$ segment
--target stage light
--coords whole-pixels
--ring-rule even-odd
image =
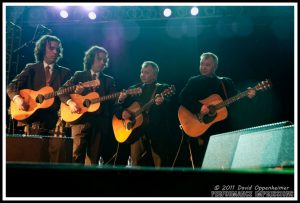
[[[97,17],[95,12],[92,11],[88,13],[88,15],[91,20],[95,20],[96,18]]]
[[[199,13],[199,9],[197,7],[193,7],[191,10],[191,15],[195,16]]]
[[[60,16],[63,18],[67,18],[68,16],[68,12],[65,10],[61,10],[60,12]]]
[[[88,11],[92,11],[96,9],[95,8],[94,6],[84,6],[84,9]]]
[[[172,13],[171,9],[167,8],[163,10],[165,11],[163,12],[165,17],[170,17]]]

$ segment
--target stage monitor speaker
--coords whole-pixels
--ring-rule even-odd
[[[282,167],[293,167],[294,163],[294,125],[290,125],[292,126],[287,126],[268,130],[249,134],[241,135],[238,144],[233,160],[231,168],[272,168],[281,166]]]
[[[232,163],[241,134],[242,135],[252,133],[259,132],[284,126],[290,125],[292,123],[289,121],[282,121],[284,122],[273,123],[255,127],[248,128],[231,132],[214,135],[210,137],[208,145],[203,162],[202,167],[204,169],[224,169],[231,168]]]
[[[73,140],[70,138],[53,137],[43,136],[33,136],[11,135],[6,135],[6,161],[23,162],[49,162],[68,163],[72,163],[72,156]],[[52,158],[48,155],[53,154]]]

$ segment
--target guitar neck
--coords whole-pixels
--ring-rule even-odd
[[[121,92],[116,92],[118,93],[115,93],[103,96],[101,98],[95,99],[99,101],[96,102],[108,101],[106,100],[116,99],[118,96],[119,98],[119,96]]]
[[[68,87],[61,89],[57,91],[52,92],[47,94],[44,94],[45,99],[49,99],[54,97],[57,96],[65,94],[68,94],[74,92],[76,88],[76,86],[72,86]]]
[[[151,105],[155,102],[155,98],[151,98],[153,99],[149,99],[151,100],[149,101],[141,108],[137,111],[135,112],[134,116],[136,117],[142,113],[146,110],[150,108]],[[167,93],[167,89],[165,90],[161,93],[160,92],[160,96],[164,96],[165,97],[169,96]],[[173,88],[174,90],[174,86],[170,86]]]
[[[223,108],[225,106],[227,106],[232,103],[242,98],[247,96],[247,94],[248,90],[245,91],[240,93],[220,103],[215,106],[217,110],[218,109]]]
[[[65,94],[69,94],[74,92],[76,88],[76,85],[68,87],[67,87],[54,92],[55,96],[57,96]]]
[[[76,87],[76,85],[73,86],[65,87],[57,91],[55,91],[51,93],[46,94],[43,96],[47,99],[52,98],[56,96],[67,94],[73,93],[75,91]],[[92,81],[89,81],[82,84],[85,88],[85,86],[89,87],[89,84],[92,88],[93,85],[90,85],[90,82]]]
[[[149,108],[150,108],[150,107],[154,102],[155,101],[154,98],[149,101],[142,107],[137,111],[135,112],[134,116],[136,117],[142,113]]]
[[[114,99],[116,99],[118,96],[119,98],[119,96],[121,92],[116,92],[118,93],[115,93],[103,96],[99,98],[95,98],[90,100],[92,104],[97,103],[98,103],[109,100]]]
[[[99,98],[92,99],[91,102],[94,103],[98,103],[104,101],[110,100],[118,98],[121,93],[122,92],[118,92],[116,93],[115,93],[103,96]],[[130,95],[135,94],[133,93],[128,92],[128,91],[127,89],[126,93]]]

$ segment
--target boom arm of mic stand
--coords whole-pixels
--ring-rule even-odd
[[[35,43],[33,42],[35,41],[31,40],[30,41],[25,43],[18,48],[13,51],[14,54],[18,52],[24,48],[30,46],[28,45]]]

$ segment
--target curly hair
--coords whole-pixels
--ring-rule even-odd
[[[51,42],[54,41],[58,42],[59,44],[59,51],[58,49],[59,54],[56,60],[56,62],[63,57],[63,50],[61,42],[59,38],[55,36],[49,35],[45,35],[41,37],[35,44],[34,54],[35,60],[37,63],[42,62],[46,53],[46,45]]]
[[[83,62],[84,70],[89,70],[91,69],[94,62],[95,55],[96,55],[101,52],[105,53],[107,56],[107,60],[104,68],[107,68],[108,66],[109,59],[108,56],[108,52],[105,48],[98,46],[94,45],[96,46],[93,46],[85,52],[84,60]]]

